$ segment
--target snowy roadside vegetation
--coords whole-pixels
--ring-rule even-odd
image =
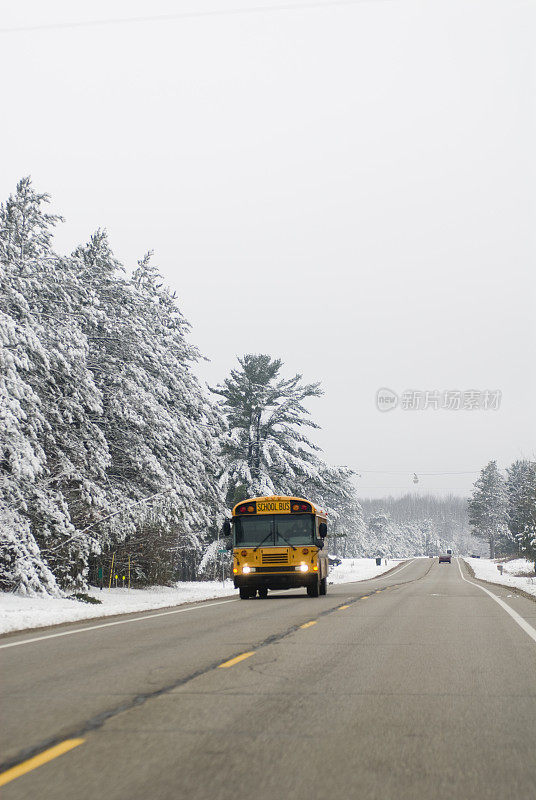
[[[158,586],[142,589],[99,589],[91,586],[86,597],[101,601],[96,604],[42,594],[31,596],[10,593],[3,594],[0,606],[0,634],[24,629],[44,627],[63,623],[172,607],[188,603],[227,597],[238,597],[238,593],[231,580],[220,581],[179,582],[172,586]],[[395,560],[383,561],[382,566],[377,566],[374,559],[357,558],[343,560],[342,564],[330,569],[329,583],[340,584],[372,578],[394,568],[399,562]]]
[[[473,535],[487,544],[491,560],[498,556],[510,557],[521,556],[532,562],[532,571],[536,573],[536,462],[525,459],[518,459],[508,468],[505,476],[499,471],[496,461],[490,461],[481,471],[468,504],[469,521]]]
[[[513,559],[509,560],[497,559],[479,559],[468,557],[464,559],[474,572],[475,578],[519,589],[536,597],[536,575],[534,571],[534,563],[524,559]],[[500,570],[502,566],[502,575]]]
[[[70,255],[57,255],[52,248],[53,230],[61,218],[46,212],[48,196],[34,192],[30,179],[23,179],[0,212],[0,415],[0,588],[28,594],[87,588],[91,560],[131,536],[137,579],[153,570],[153,580],[161,582],[170,559],[155,554],[180,546],[185,553],[197,552],[222,515],[223,497],[216,481],[219,469],[219,439],[225,428],[224,420],[191,371],[200,354],[187,340],[188,326],[171,292],[164,287],[148,253],[128,276],[114,257],[105,232],[100,229]]]
[[[247,497],[278,494],[306,497],[329,512],[329,549],[344,558],[431,556],[451,546],[457,552],[475,552],[473,536],[482,540],[491,552],[518,554],[536,560],[536,467],[533,461],[516,461],[502,477],[493,461],[482,472],[467,511],[464,499],[417,496],[359,503],[352,469],[326,464],[313,437],[317,428],[308,405],[323,393],[319,382],[305,383],[300,374],[286,378],[282,361],[265,354],[245,354],[221,385],[205,388],[193,373],[196,362],[203,357],[189,340],[190,327],[180,310],[175,294],[165,286],[149,251],[134,265],[121,266],[113,253],[105,230],[98,230],[70,254],[57,254],[53,248],[54,229],[63,219],[48,212],[49,196],[35,191],[29,178],[23,178],[0,210],[0,592],[30,596],[46,594],[56,597],[87,591],[89,586],[174,586],[178,581],[215,580],[227,559],[217,535],[230,508]]]
[[[35,191],[29,178],[23,178],[0,212],[0,591],[31,595],[86,591],[90,584],[172,585],[178,580],[205,579],[218,572],[213,543],[229,508],[244,497],[261,494],[301,494],[328,509],[333,531],[347,540],[350,555],[361,546],[366,529],[349,468],[328,466],[307,431],[318,428],[305,404],[323,393],[318,383],[303,383],[301,375],[282,377],[283,363],[267,355],[245,355],[223,384],[210,390],[199,383],[192,369],[201,355],[188,338],[190,330],[173,293],[165,287],[149,252],[127,270],[115,259],[105,230],[98,230],[70,254],[57,254],[53,248],[54,229],[63,219],[48,212],[49,196]]]

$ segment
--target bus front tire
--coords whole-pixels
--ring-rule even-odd
[[[314,584],[310,585],[307,586],[307,595],[310,597],[318,597],[320,593],[320,588],[318,578],[317,580]]]
[[[250,589],[246,587],[240,587],[239,589],[239,593],[240,599],[250,599],[250,598],[255,596],[255,591]]]
[[[268,595],[268,589],[264,587],[258,589],[258,594],[259,598],[264,599],[266,599]]]
[[[320,595],[326,595],[327,593],[327,577],[326,577],[322,579],[321,578],[319,591]]]

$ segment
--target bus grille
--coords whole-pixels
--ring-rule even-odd
[[[264,553],[263,551],[261,562],[263,565],[274,564],[288,564],[288,553]]]
[[[257,567],[257,574],[270,573],[282,573],[295,572],[296,567],[292,566],[284,565],[286,566],[265,566]]]

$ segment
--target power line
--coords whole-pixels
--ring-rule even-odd
[[[6,34],[13,33],[71,29],[89,27],[97,27],[136,23],[170,21],[181,19],[188,19],[245,15],[284,11],[307,10],[322,8],[352,6],[367,3],[393,2],[391,0],[311,0],[309,2],[299,3],[285,3],[269,5],[223,9],[209,9],[205,11],[187,11],[162,15],[148,15],[133,17],[64,22],[17,26],[9,28],[0,28],[0,33]]]
[[[391,475],[412,475],[414,471],[419,476],[432,476],[455,475],[465,475],[478,474],[481,470],[477,469],[468,471],[442,472],[424,472],[419,470],[391,471],[376,471],[356,469],[357,474],[368,474]]]
[[[471,487],[459,486],[423,487],[418,490],[413,490],[407,486],[390,485],[386,486],[356,486],[357,497],[367,496],[367,493],[374,492],[401,491],[404,496],[419,497],[427,496],[431,494],[444,493],[461,494],[465,497],[469,492]]]

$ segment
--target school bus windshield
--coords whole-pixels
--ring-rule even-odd
[[[235,546],[257,547],[261,545],[268,546],[286,546],[290,544],[294,546],[314,543],[314,514],[277,514],[273,515],[252,516],[235,518],[234,526],[235,540]]]

